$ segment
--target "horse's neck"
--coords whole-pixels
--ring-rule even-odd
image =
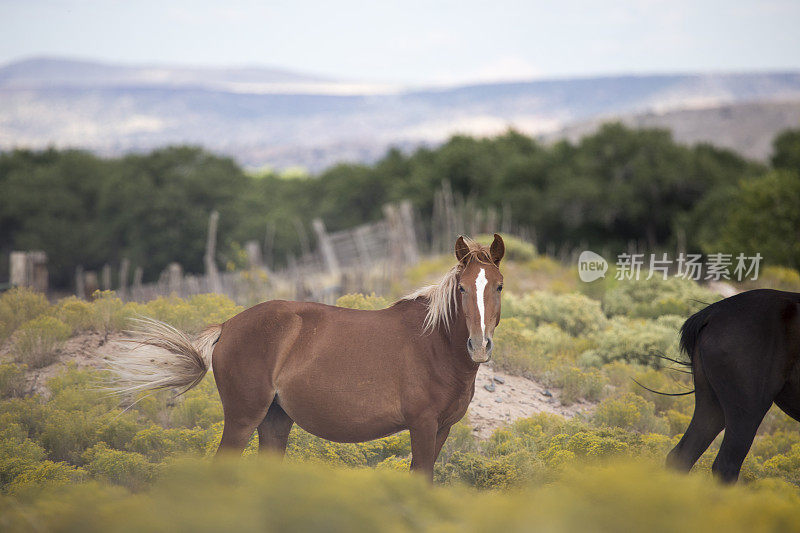
[[[447,338],[447,360],[454,370],[468,378],[474,379],[478,369],[479,365],[471,360],[467,352],[466,346],[469,335],[466,323],[466,318],[461,308],[461,304],[457,304],[456,309]]]

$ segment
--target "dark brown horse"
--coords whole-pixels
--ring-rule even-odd
[[[110,362],[118,380],[117,390],[135,391],[177,387],[187,391],[201,380],[211,364],[223,406],[224,428],[218,453],[241,453],[257,428],[260,448],[284,453],[293,423],[315,435],[336,442],[361,442],[386,436],[405,429],[410,430],[412,454],[411,468],[432,477],[434,463],[452,425],[463,417],[473,396],[477,367],[491,358],[493,332],[500,319],[502,276],[498,268],[505,251],[502,238],[497,234],[490,248],[459,237],[454,248],[458,262],[438,284],[421,289],[385,309],[374,311],[354,310],[313,303],[270,301],[252,307],[220,325],[209,326],[195,340],[166,324],[149,320],[139,332],[135,349],[116,354]]]
[[[691,360],[684,364],[692,370],[695,388],[695,410],[690,424],[682,438],[668,456],[667,464],[681,470],[689,470],[724,428],[725,433],[712,467],[713,473],[725,482],[735,482],[763,418],[773,403],[794,419],[800,420],[800,294],[765,289],[744,292],[712,304],[689,318],[681,328],[681,347]]]

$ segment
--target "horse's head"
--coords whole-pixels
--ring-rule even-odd
[[[467,350],[472,360],[477,363],[485,363],[490,359],[493,346],[492,338],[495,328],[500,321],[501,305],[501,293],[503,285],[503,277],[498,267],[504,255],[505,249],[502,238],[496,233],[490,248],[471,246],[460,236],[455,245],[455,255],[462,266],[458,279],[458,288],[461,306],[466,319],[468,333]]]

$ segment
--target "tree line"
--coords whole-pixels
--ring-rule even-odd
[[[201,272],[208,217],[214,208],[220,212],[220,261],[235,261],[242,242],[269,236],[277,265],[302,250],[297,228],[308,228],[313,217],[321,217],[331,231],[381,218],[384,203],[409,198],[424,220],[432,215],[435,193],[446,179],[455,193],[471,199],[477,207],[508,207],[516,224],[533,227],[539,246],[588,246],[622,251],[633,241],[650,250],[681,245],[692,251],[759,251],[770,263],[800,267],[800,201],[800,129],[778,135],[769,165],[750,161],[733,152],[704,144],[686,146],[676,143],[668,131],[656,129],[637,130],[611,123],[576,143],[562,141],[548,145],[513,130],[493,138],[454,137],[437,148],[421,148],[407,154],[393,148],[375,164],[339,164],[313,176],[287,176],[274,172],[248,173],[233,160],[191,146],[168,147],[148,153],[106,159],[80,150],[15,150],[0,154],[0,279],[7,277],[7,253],[14,249],[47,251],[53,285],[69,287],[77,264],[91,270],[127,257],[134,266],[144,267],[145,280],[156,278],[169,262],[178,261],[190,272]]]

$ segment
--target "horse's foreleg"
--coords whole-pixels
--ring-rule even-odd
[[[438,423],[434,420],[419,423],[410,428],[411,447],[412,453],[411,470],[425,475],[432,483],[433,477],[433,469],[435,460],[438,453],[437,442]]]
[[[273,401],[264,419],[258,426],[259,446],[259,452],[269,451],[284,454],[286,449],[290,432],[294,422],[278,404],[277,401]]]
[[[444,444],[450,432],[451,426],[447,426],[439,429],[436,436],[436,442],[434,458],[434,462],[438,459],[439,455]]]

